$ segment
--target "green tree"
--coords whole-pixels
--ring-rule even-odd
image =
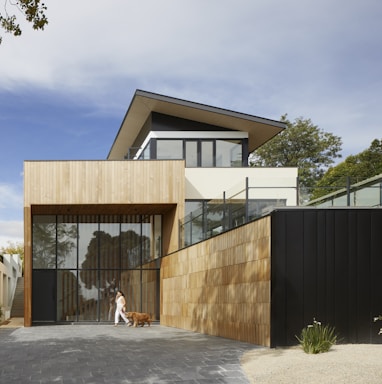
[[[22,260],[24,257],[24,246],[23,242],[14,242],[8,241],[6,246],[4,246],[0,247],[0,254],[19,254]]]
[[[382,140],[374,139],[369,148],[356,155],[350,155],[342,162],[335,166],[328,169],[328,170],[316,185],[317,188],[314,191],[312,195],[312,199],[320,197],[328,193],[345,187],[347,182],[347,178],[350,177],[351,183],[355,183],[377,175],[382,173]]]
[[[13,10],[17,10],[28,22],[32,23],[33,29],[38,30],[44,30],[45,26],[48,24],[48,20],[45,14],[47,8],[44,3],[41,2],[41,0],[17,0],[13,2],[9,0],[4,0],[4,9],[3,13],[0,13],[0,26],[5,32],[13,34],[15,36],[19,36],[23,33],[19,23],[17,21],[17,16],[13,12],[9,13],[11,9]],[[0,35],[0,45],[2,41],[2,37]]]
[[[340,153],[342,142],[341,138],[322,130],[309,119],[305,119],[301,117],[297,118],[292,122],[287,119],[287,115],[283,115],[280,120],[286,123],[287,128],[275,137],[252,153],[250,159],[250,166],[279,167],[298,167],[298,173],[301,187],[311,188],[315,185],[325,173],[330,165],[334,163],[335,158],[341,157]]]

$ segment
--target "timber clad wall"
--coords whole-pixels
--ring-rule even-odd
[[[29,327],[32,323],[32,218],[33,214],[71,214],[75,215],[88,214],[125,214],[129,215],[140,214],[154,215],[159,214],[163,215],[162,224],[163,234],[162,245],[164,255],[178,249],[178,223],[184,212],[185,189],[184,160],[138,161],[28,161],[24,162],[24,230],[25,264],[24,319],[24,325]]]
[[[28,161],[24,163],[25,184],[24,195],[26,207],[35,204],[127,204],[136,204],[175,203],[184,202],[184,161],[126,161]]]
[[[270,347],[270,216],[264,218],[174,253],[162,259],[161,270],[161,324],[252,343]]]

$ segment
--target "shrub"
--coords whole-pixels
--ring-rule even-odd
[[[306,327],[302,329],[300,337],[296,336],[296,337],[305,353],[316,354],[326,352],[337,342],[337,335],[334,327],[327,325],[324,326],[319,322],[313,319],[313,324]]]
[[[378,315],[380,316],[374,317],[374,322],[381,320],[382,320],[382,315]],[[378,335],[381,335],[382,333],[382,329],[381,327],[378,333]]]

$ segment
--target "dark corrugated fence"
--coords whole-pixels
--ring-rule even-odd
[[[303,327],[313,322],[313,318],[325,324],[335,325],[343,343],[382,343],[382,335],[378,337],[378,330],[382,326],[382,322],[373,323],[373,317],[382,314],[382,209],[318,209],[304,208],[292,209],[284,208],[271,213],[272,230],[271,241],[271,347],[292,345],[298,343],[294,335],[299,335]]]

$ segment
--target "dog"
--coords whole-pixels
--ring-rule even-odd
[[[132,326],[137,327],[139,324],[142,328],[147,322],[148,326],[151,326],[152,319],[151,318],[151,314],[135,312],[126,312],[125,314],[129,321],[129,326],[134,325]]]
[[[125,315],[129,322],[128,325],[131,326],[133,325],[134,321],[134,317],[137,312],[125,312]]]

